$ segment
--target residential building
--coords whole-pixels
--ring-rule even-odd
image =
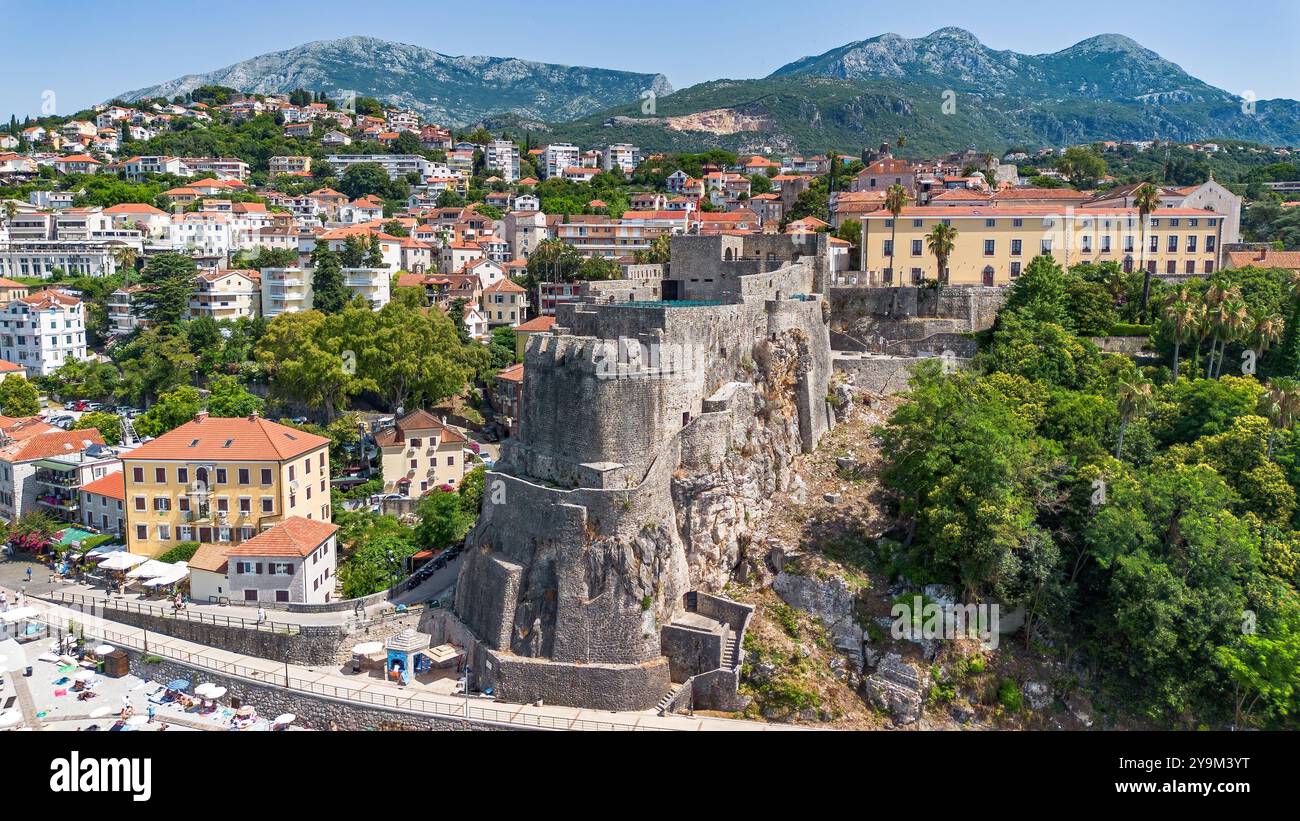
[[[1094,208],[1069,211],[1039,206],[963,207],[910,207],[898,218],[896,229],[890,212],[880,211],[862,215],[862,268],[875,284],[907,284],[940,277],[925,238],[938,223],[948,224],[957,231],[954,249],[948,260],[948,281],[953,284],[1007,285],[1036,257],[1049,254],[1066,266],[1087,262],[1116,262],[1127,271],[1139,270],[1144,259],[1151,273],[1163,276],[1209,275],[1217,271],[1224,218],[1204,210],[1164,209],[1151,214],[1144,231],[1136,208]],[[893,261],[897,272],[890,269],[892,239]]]
[[[342,273],[345,287],[355,296],[360,296],[366,300],[374,310],[379,310],[390,302],[390,292],[392,271],[386,268],[343,268]]]
[[[121,470],[121,463],[116,452],[102,443],[102,439],[97,443],[87,437],[79,441],[63,436],[62,451],[45,457],[33,462],[34,470],[31,478],[36,488],[36,504],[38,509],[58,520],[73,523],[81,522],[82,488]],[[29,441],[39,447],[49,433]],[[62,432],[85,436],[90,430]]]
[[[312,159],[308,156],[277,156],[269,158],[269,173],[271,177],[278,175],[305,175],[311,172]]]
[[[602,153],[602,169],[607,172],[611,171],[616,167],[621,169],[625,175],[631,175],[636,169],[640,161],[640,149],[636,146],[624,143],[608,145]]]
[[[116,469],[100,477],[82,485],[79,490],[79,523],[104,533],[109,533],[119,536],[125,536],[125,508],[124,477],[119,459]]]
[[[425,410],[417,410],[400,417],[391,428],[384,429],[375,435],[375,442],[381,453],[382,472],[385,492],[416,498],[440,487],[458,488],[465,474],[465,437]]]
[[[495,169],[499,172],[506,183],[512,183],[519,179],[520,167],[520,158],[518,145],[511,140],[496,140],[487,144],[485,148],[485,166],[490,169]]]
[[[565,170],[571,167],[580,166],[580,151],[577,146],[567,143],[552,143],[545,148],[543,170],[544,179],[548,179],[562,175]]]
[[[192,601],[211,602],[324,604],[331,601],[336,588],[337,526],[327,521],[292,516],[238,544],[217,542],[202,544],[189,563]]]
[[[88,359],[85,335],[85,310],[81,300],[55,290],[42,290],[7,303],[0,311],[0,358],[22,366],[32,375],[48,375],[69,361]]]
[[[519,421],[521,417],[521,406],[523,394],[524,363],[520,362],[506,367],[498,372],[494,378],[491,399],[494,409],[498,415],[498,420],[506,429],[509,436],[517,436],[519,432]]]
[[[34,419],[22,420],[0,416],[0,517],[11,522],[29,512],[39,510],[65,520],[79,508],[77,489],[84,481],[79,476],[67,478],[75,484],[64,487],[55,484],[48,467],[42,467],[47,460],[69,458],[93,448],[103,448],[104,441],[98,430],[91,428],[82,430],[64,431]],[[106,462],[98,465],[108,473]]]
[[[504,278],[482,289],[482,305],[490,327],[506,324],[513,326],[518,325],[522,320],[528,304],[527,290],[510,280]]]
[[[228,419],[198,414],[195,419],[123,455],[127,517],[127,544],[132,553],[157,556],[181,542],[241,544],[274,525],[296,516],[327,523],[331,520],[330,493],[329,440],[258,417]]]
[[[325,160],[333,171],[336,177],[341,178],[350,166],[362,163],[377,163],[382,166],[391,179],[397,179],[413,172],[418,174],[422,180],[433,172],[435,164],[419,155],[341,155],[336,154],[327,156]]]
[[[528,338],[534,333],[550,333],[556,321],[555,315],[542,315],[534,318],[515,327],[516,347],[516,360],[522,363],[527,345]]]
[[[261,272],[261,312],[268,321],[283,313],[291,313],[311,310],[313,303],[312,280],[310,269],[295,268],[264,268]]]
[[[237,319],[241,317],[253,318],[261,315],[261,274],[254,270],[219,269],[196,276],[195,289],[189,301],[189,315],[192,319],[207,317],[217,321]]]
[[[141,315],[140,306],[137,301],[139,294],[146,289],[144,285],[133,285],[117,289],[105,299],[109,333],[116,336],[124,336],[148,324]]]

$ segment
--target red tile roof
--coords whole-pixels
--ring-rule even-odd
[[[124,455],[124,460],[284,461],[329,445],[329,439],[282,425],[260,417],[244,418],[215,418],[201,416]]]
[[[515,331],[528,333],[539,332],[549,332],[556,322],[556,317],[543,315],[516,326]]]
[[[57,429],[43,432],[29,438],[13,442],[0,448],[0,459],[10,462],[23,462],[82,452],[92,444],[104,444],[104,440],[98,430],[94,428],[87,429],[66,431]]]
[[[119,500],[125,500],[124,475],[123,471],[116,471],[82,486],[81,491],[88,493],[95,494]]]
[[[275,525],[250,539],[225,551],[228,556],[259,556],[304,558],[312,553],[337,532],[338,526],[325,521],[311,520],[295,516]]]

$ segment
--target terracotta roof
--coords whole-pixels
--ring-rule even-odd
[[[519,382],[521,383],[523,379],[524,365],[520,363],[502,369],[496,375],[497,381]]]
[[[123,455],[125,460],[283,461],[328,445],[329,439],[282,425],[260,417],[220,418],[201,416]]]
[[[25,372],[26,369],[22,366],[6,360],[0,360],[0,373],[6,373]]]
[[[37,310],[44,310],[54,307],[73,307],[81,304],[81,300],[55,290],[47,289],[34,292],[18,300]]]
[[[17,288],[27,288],[28,286],[22,283],[6,278],[0,277],[0,288],[12,289]]]
[[[228,552],[232,545],[215,543],[203,543],[187,563],[187,567],[192,570],[196,569],[223,574],[227,573],[228,564],[227,560]]]
[[[1265,251],[1232,251],[1228,252],[1230,267],[1240,267],[1277,268],[1293,270],[1300,270],[1300,251],[1280,251],[1269,249]],[[1166,213],[1162,209],[1161,214]]]
[[[82,486],[81,491],[120,500],[125,500],[124,475],[123,471],[115,471]]]
[[[530,320],[515,327],[516,332],[525,332],[529,333],[538,332],[549,332],[556,322],[556,317],[543,315]]]
[[[124,203],[105,208],[103,213],[108,215],[127,214],[139,214],[162,215],[166,212],[144,203]]]
[[[407,431],[437,430],[440,443],[465,441],[465,437],[447,426],[426,410],[416,410],[398,419],[393,427],[387,428],[375,435],[376,444],[382,448],[404,443],[407,439]]]
[[[931,201],[972,201],[987,202],[990,198],[989,194],[983,192],[965,188],[958,188],[956,189],[947,189],[937,194],[931,198]]]
[[[996,192],[992,197],[994,201],[1043,199],[1072,200],[1084,201],[1093,198],[1092,193],[1077,191],[1072,189],[1032,188],[1007,188]]]
[[[97,429],[89,429],[65,431],[57,429],[43,432],[29,438],[13,442],[0,449],[0,459],[9,462],[24,462],[81,452],[93,444],[104,444],[104,440]]]
[[[902,218],[925,217],[976,217],[993,218],[1013,216],[1044,217],[1064,217],[1059,207],[1051,205],[1026,205],[1022,206],[953,206],[909,207],[900,214]],[[1081,215],[1085,217],[1107,216],[1139,217],[1138,209],[1115,206],[1083,209],[1075,212],[1076,217]],[[1196,209],[1162,209],[1152,217],[1217,217],[1214,213]],[[888,212],[884,212],[876,218],[889,218]]]
[[[227,556],[307,557],[338,531],[338,526],[329,522],[307,519],[295,516],[275,525],[250,539],[227,550]]]
[[[499,292],[512,293],[526,293],[527,290],[508,279],[502,279],[488,286],[484,290],[485,293],[495,293]]]
[[[35,417],[14,418],[0,415],[0,429],[10,438],[16,440],[25,440],[46,432],[57,431],[59,429]]]

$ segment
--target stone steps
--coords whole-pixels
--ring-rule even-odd
[[[684,684],[672,684],[669,689],[661,699],[656,708],[656,713],[661,716],[664,715],[669,705],[681,690]]]

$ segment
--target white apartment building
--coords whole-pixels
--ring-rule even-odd
[[[344,268],[342,272],[345,286],[354,296],[360,296],[367,300],[373,310],[379,310],[389,303],[392,270],[381,268]]]
[[[565,143],[553,143],[546,147],[544,156],[545,164],[544,174],[547,179],[561,175],[567,168],[580,166],[581,157],[579,148],[573,144]]]
[[[49,278],[57,268],[68,273],[96,277],[112,275],[117,269],[113,253],[122,243],[79,241],[13,241],[0,244],[0,277],[8,278],[31,277]]]
[[[310,269],[294,268],[262,268],[261,299],[261,309],[264,316],[268,321],[283,313],[292,313],[311,310],[313,305],[312,278]]]
[[[639,163],[640,149],[636,146],[629,144],[621,143],[611,145],[605,148],[602,157],[602,166],[604,171],[608,172],[617,167],[621,168],[625,174],[629,175],[633,173]]]
[[[80,299],[53,290],[43,290],[9,302],[0,312],[0,359],[24,366],[31,375],[48,375],[68,361],[88,359],[85,335],[85,309]]]
[[[311,172],[311,156],[276,156],[269,159],[269,173],[272,177],[284,174],[302,174]]]
[[[209,317],[216,321],[233,320],[243,317],[253,318],[259,315],[261,310],[261,285],[260,278],[255,271],[225,269],[201,274],[195,279],[195,289],[189,303],[189,318]]]
[[[487,168],[499,171],[503,179],[508,183],[512,183],[519,179],[520,159],[519,148],[513,141],[505,140],[497,140],[487,144],[485,151],[485,163]]]
[[[196,173],[206,175],[210,174],[215,175],[218,179],[243,181],[248,177],[250,169],[247,163],[237,158],[189,157],[181,158],[182,162]]]
[[[435,168],[435,164],[418,155],[345,155],[333,154],[326,157],[326,161],[337,177],[342,177],[346,170],[353,165],[364,163],[376,163],[382,166],[392,180],[413,172],[418,173],[422,179],[430,175]]]
[[[108,296],[105,302],[110,332],[115,335],[122,336],[129,334],[145,323],[140,319],[140,313],[135,301],[135,296],[145,288],[141,284],[115,290]]]
[[[230,214],[207,212],[193,212],[173,216],[169,230],[168,241],[173,248],[180,252],[188,251],[210,257],[226,257],[230,254],[233,243],[231,218]]]
[[[126,180],[132,182],[140,182],[146,174],[170,174],[183,177],[194,177],[194,170],[184,163],[180,158],[164,156],[135,156],[124,161],[122,165],[122,172]]]

